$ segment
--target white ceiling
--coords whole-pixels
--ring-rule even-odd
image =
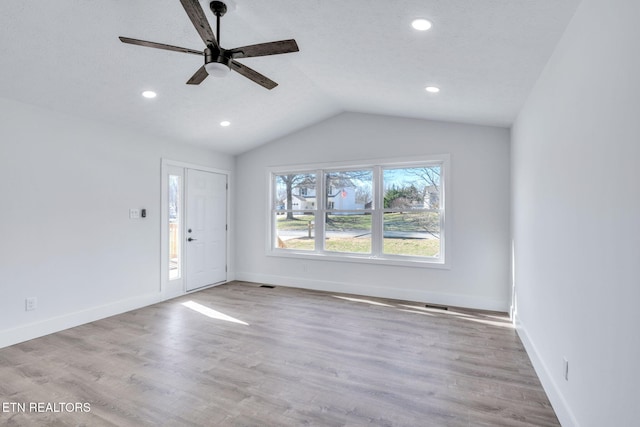
[[[295,37],[301,52],[282,55],[238,60],[279,83],[271,92],[234,72],[223,80],[209,77],[199,87],[184,84],[203,63],[199,56],[122,44],[118,35],[202,50],[204,46],[178,0],[91,0],[27,1],[4,0],[0,6],[0,96],[80,116],[103,121],[177,141],[202,145],[234,155],[344,111],[352,111],[502,126],[511,125],[580,0],[237,0],[238,9],[222,18],[221,45],[228,48]],[[432,30],[418,33],[409,24],[417,16],[433,21]],[[149,101],[139,95],[145,88],[158,91],[158,98]],[[200,2],[215,31],[215,20],[206,0]],[[439,85],[441,92],[435,95],[425,92],[424,86]],[[218,125],[224,119],[233,123],[225,129]]]

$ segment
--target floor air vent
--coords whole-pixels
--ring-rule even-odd
[[[264,288],[274,289],[275,287],[276,286],[268,285],[262,285],[259,287]]]
[[[447,306],[433,305],[429,304],[425,304],[426,309],[427,308],[434,309],[445,310],[445,311],[449,309]]]

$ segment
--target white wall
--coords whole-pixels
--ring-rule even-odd
[[[638,329],[640,325],[640,137],[640,25],[640,3],[636,0],[584,0],[520,114],[512,132],[513,216],[513,233],[515,253],[515,283],[519,331],[563,426],[637,426],[640,419],[640,367],[640,341]],[[565,381],[562,374],[563,356],[569,360],[569,380]]]
[[[237,160],[236,214],[237,234],[237,277],[244,280],[360,294],[507,311],[510,299],[509,278],[509,133],[507,129],[350,113],[345,113],[239,156]],[[308,163],[354,161],[447,153],[451,155],[451,186],[447,195],[452,201],[452,209],[446,218],[452,222],[452,234],[447,242],[451,249],[451,270],[281,258],[265,255],[268,211],[266,196],[267,167]]]
[[[160,169],[162,157],[231,171],[234,167],[234,158],[207,150],[187,147],[94,122],[68,116],[0,98],[0,237],[0,347],[157,301],[160,297]],[[147,208],[147,219],[133,220],[128,219],[128,208]],[[38,310],[25,312],[25,297],[38,297]]]

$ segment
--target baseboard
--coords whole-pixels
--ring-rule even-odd
[[[514,321],[517,332],[530,359],[536,373],[540,380],[560,423],[564,427],[578,427],[579,425],[576,419],[558,387],[546,365],[540,356],[533,341],[530,338],[525,327],[516,313],[514,316]]]
[[[274,285],[332,292],[336,292],[385,298],[431,303],[441,305],[470,308],[484,310],[507,312],[509,308],[509,302],[485,298],[431,292],[412,289],[354,284],[334,281],[328,281],[276,275],[267,275],[243,272],[236,272],[235,276],[237,280]]]
[[[155,293],[117,301],[112,303],[94,307],[63,315],[38,321],[7,330],[0,331],[0,348],[5,347],[53,333],[108,317],[150,305],[160,302],[162,299],[161,294]]]

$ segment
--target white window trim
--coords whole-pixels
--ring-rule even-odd
[[[422,156],[407,158],[379,159],[360,161],[285,165],[268,167],[266,172],[267,176],[267,212],[266,255],[277,257],[321,260],[325,261],[352,262],[370,264],[428,268],[451,269],[451,208],[450,203],[451,197],[447,194],[450,190],[451,163],[449,154],[437,154],[439,155]],[[440,238],[441,254],[439,258],[413,257],[402,255],[386,255],[382,256],[369,254],[339,253],[328,252],[321,250],[308,251],[276,248],[273,244],[275,240],[276,226],[272,207],[274,186],[273,180],[275,175],[295,173],[316,173],[318,194],[324,194],[324,181],[321,177],[321,172],[374,168],[374,200],[381,201],[383,194],[382,175],[381,170],[385,168],[397,168],[422,167],[429,163],[441,164],[443,173],[441,178],[442,196],[441,205],[445,207],[441,217],[441,234]],[[375,224],[372,220],[372,253],[382,253],[378,247],[381,243],[381,224]],[[316,236],[324,236],[324,221],[315,221],[314,230]],[[325,197],[316,197],[316,211],[325,210]],[[381,215],[376,215],[379,221],[383,220]]]

